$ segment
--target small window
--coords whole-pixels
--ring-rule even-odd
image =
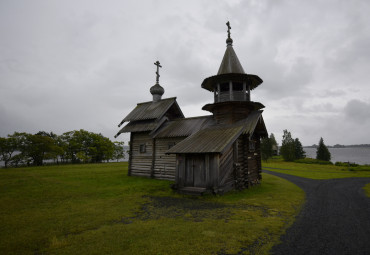
[[[176,143],[174,142],[169,142],[168,145],[168,149],[172,148]]]
[[[229,83],[224,83],[220,84],[220,92],[228,92],[229,90]]]
[[[146,144],[140,144],[140,153],[145,153],[146,151]]]
[[[233,91],[243,91],[243,84],[238,82],[233,82]]]
[[[249,151],[254,151],[255,149],[255,141],[251,140],[249,142]]]

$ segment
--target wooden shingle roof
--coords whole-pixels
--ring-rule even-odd
[[[151,131],[155,130],[166,121],[166,118],[162,118],[161,120],[152,120],[134,121],[129,123],[120,130],[115,136],[116,137],[122,133],[133,132],[142,132]]]
[[[231,45],[228,45],[226,49],[225,53],[218,71],[217,75],[229,73],[236,73],[245,74],[245,72],[233,48]]]
[[[255,89],[258,86],[263,82],[259,76],[245,73],[245,72],[234,50],[231,43],[227,45],[225,53],[218,71],[217,75],[212,76],[207,78],[202,82],[201,87],[208,90],[213,92],[217,83],[222,83],[231,81],[235,82],[239,82],[241,83],[245,82],[249,85],[251,90]]]
[[[201,116],[199,117],[187,118],[170,121],[166,123],[161,127],[160,131],[153,136],[155,138],[176,137],[180,137],[189,136],[198,131],[212,124],[214,124],[213,116]]]
[[[137,104],[137,106],[123,119],[119,125],[119,128],[124,122],[131,121],[138,121],[154,119],[158,119],[162,118],[171,107],[175,108],[178,116],[176,117],[181,117],[183,118],[184,116],[181,110],[176,101],[176,97],[171,98],[163,99],[162,100],[155,102],[151,101]]]
[[[165,153],[171,154],[194,153],[222,153],[234,143],[235,141],[242,133],[252,135],[258,123],[262,116],[262,111],[253,111],[247,118],[236,123],[231,125],[215,125],[201,130],[195,133],[174,146]],[[268,132],[265,130],[266,134]]]

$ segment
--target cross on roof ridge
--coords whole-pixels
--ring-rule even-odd
[[[161,66],[159,61],[158,60],[153,64],[157,66],[156,77],[156,84],[159,84],[159,79],[160,75],[159,74],[159,67],[163,68],[161,67],[163,66]]]
[[[228,38],[230,38],[230,34],[232,34],[230,32],[231,28],[229,20],[226,24],[228,28]]]

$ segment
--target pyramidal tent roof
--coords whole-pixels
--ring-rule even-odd
[[[231,41],[229,41],[227,45],[225,53],[218,71],[217,75],[212,76],[205,79],[202,83],[201,87],[210,91],[214,91],[217,83],[230,82],[228,81],[241,82],[241,83],[245,82],[249,85],[251,90],[255,89],[258,86],[263,82],[259,76],[251,74],[246,74],[233,48]]]
[[[245,74],[245,72],[233,48],[231,44],[228,44],[225,53],[218,71],[217,75],[225,74],[230,73],[236,73]]]

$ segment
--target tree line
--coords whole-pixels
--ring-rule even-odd
[[[293,138],[291,134],[288,130],[283,130],[283,134],[282,143],[280,149],[280,154],[285,161],[294,161],[299,159],[303,159],[306,157],[305,152],[301,143],[298,138]],[[270,137],[262,138],[261,143],[261,153],[262,159],[266,161],[274,155],[273,149],[274,147],[278,148],[278,144],[275,139],[274,134],[271,133]],[[330,161],[331,155],[327,147],[324,143],[322,136],[317,147],[316,155],[316,159],[324,161]]]
[[[91,132],[82,129],[66,132],[61,135],[50,132],[41,131],[35,134],[20,132],[16,132],[6,137],[0,137],[0,161],[4,162],[5,167],[11,166],[15,167],[20,166],[29,165],[39,166],[43,165],[45,160],[52,160],[55,164],[64,163],[97,163],[112,160],[118,160],[124,157],[124,142],[113,142],[108,138],[99,133],[99,134]]]

